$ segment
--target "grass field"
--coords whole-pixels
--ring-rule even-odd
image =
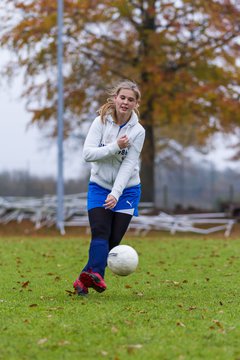
[[[195,359],[232,360],[240,360],[240,349],[239,344],[240,328],[239,315],[240,311],[239,290],[239,256],[240,240],[217,237],[188,236],[159,233],[143,238],[139,238],[127,236],[123,242],[133,246],[139,252],[140,262],[137,272],[127,277],[118,277],[107,270],[105,279],[109,288],[102,294],[91,291],[87,298],[78,297],[72,294],[72,284],[85,262],[89,240],[85,235],[79,236],[2,236],[0,242],[1,291],[0,295],[1,325],[0,358],[5,360],[40,359],[58,360],[65,359],[110,359],[115,360],[132,359],[191,360]]]

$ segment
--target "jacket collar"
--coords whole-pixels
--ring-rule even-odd
[[[137,114],[136,114],[133,110],[130,118],[126,125],[128,126],[132,126],[131,127],[137,124],[139,121]],[[111,114],[107,115],[106,120],[111,123],[114,124],[112,123],[116,124],[115,123],[111,115],[109,115]]]

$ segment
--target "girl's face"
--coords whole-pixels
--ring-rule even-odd
[[[124,115],[126,118],[131,116],[131,114],[132,110],[136,107],[138,102],[137,101],[136,96],[133,90],[127,89],[121,89],[118,94],[119,95],[116,95],[114,99],[116,108],[116,111],[118,115]]]

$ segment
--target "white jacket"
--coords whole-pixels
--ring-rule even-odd
[[[131,118],[126,125],[121,128],[115,123],[110,115],[107,116],[104,124],[101,120],[100,116],[96,117],[90,128],[84,144],[83,153],[84,160],[91,163],[91,172],[90,181],[94,182],[103,187],[111,190],[111,194],[118,200],[124,189],[128,187],[136,185],[140,183],[139,170],[139,157],[143,146],[145,135],[145,130],[139,122],[138,117],[135,112],[132,112]],[[117,143],[117,138],[126,134],[130,141],[129,147],[124,149],[120,149]]]

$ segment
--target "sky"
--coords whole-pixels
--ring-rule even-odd
[[[18,98],[24,85],[20,77],[18,77],[10,88],[6,83],[0,83],[0,173],[4,171],[24,170],[33,175],[44,177],[49,175],[55,177],[57,176],[57,142],[51,145],[44,139],[42,134],[38,128],[32,126],[28,127],[30,120],[30,115],[25,109],[25,101]],[[228,161],[231,154],[227,147],[228,142],[219,137],[215,142],[218,149],[205,156],[198,156],[198,161],[203,161],[212,162],[217,169],[223,169],[227,167],[236,169],[240,167],[238,163]],[[64,153],[65,160],[64,163],[64,179],[79,178],[83,172],[81,153],[81,149],[73,151],[65,148]],[[0,52],[0,67],[3,59],[6,60],[8,55]]]
[[[26,112],[24,102],[19,100],[16,95],[18,90],[16,85],[12,88],[7,90],[6,86],[0,88],[0,168],[0,172],[18,170],[24,170],[33,175],[44,176],[56,176],[57,172],[57,142],[50,145],[48,141],[44,139],[40,131],[36,127],[28,126],[30,119],[30,114]],[[81,156],[80,151],[75,151],[75,154],[65,152],[65,156],[64,169],[66,178],[77,178],[80,173]]]
[[[20,94],[24,86],[22,78],[20,77],[15,80],[11,86],[4,81],[0,81],[0,169],[0,173],[4,171],[15,171],[22,170],[27,171],[31,174],[43,177],[48,176],[57,176],[57,140],[50,143],[44,137],[41,131],[35,126],[29,126],[30,122],[30,115],[25,108],[25,101],[20,98]],[[64,176],[66,179],[78,178],[82,173],[82,168],[81,149],[73,151],[66,149],[64,151]],[[0,50],[0,66],[2,66],[8,58],[9,54]]]

